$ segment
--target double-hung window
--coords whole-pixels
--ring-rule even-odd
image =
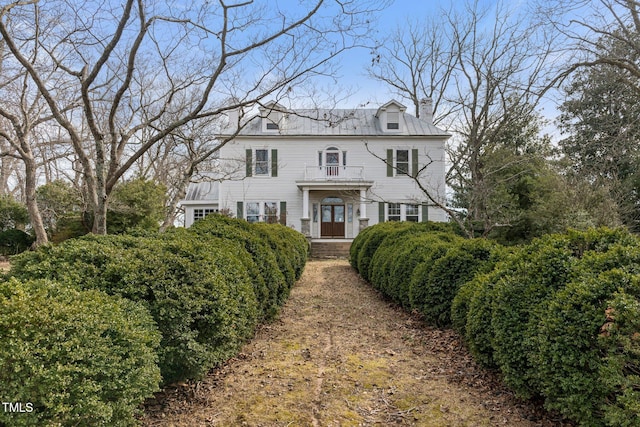
[[[269,175],[269,153],[267,149],[256,149],[255,152],[256,157],[255,166],[255,175]]]
[[[414,204],[406,204],[408,205],[404,205],[405,209],[405,220],[411,222],[419,222],[419,206]]]
[[[400,116],[399,112],[387,112],[387,129],[390,130],[399,130],[399,116]]]
[[[264,202],[264,222],[271,223],[278,223],[278,202]]]
[[[246,220],[251,223],[258,222],[260,221],[260,202],[248,202],[246,205]]]
[[[397,221],[420,222],[420,206],[416,204],[390,203],[386,203],[386,217],[386,221]],[[381,216],[380,221],[385,220],[382,216],[383,212],[381,210]],[[427,208],[423,206],[423,210]]]
[[[247,221],[252,223],[257,222],[277,223],[282,219],[280,216],[279,206],[284,206],[285,202],[279,203],[275,201],[253,201],[251,202],[246,202],[245,206],[245,217]],[[286,207],[282,208],[286,210]]]
[[[396,162],[395,166],[396,170],[396,175],[405,175],[409,174],[409,150],[396,150]]]
[[[400,176],[410,176],[415,177],[419,173],[418,156],[418,149],[396,148],[398,149],[388,149],[386,161],[387,167],[387,177]]]
[[[388,221],[401,221],[401,204],[399,203],[388,203]]]
[[[246,177],[257,176],[265,176],[278,177],[278,162],[277,151],[279,150],[273,149],[260,148],[258,149],[246,149]]]

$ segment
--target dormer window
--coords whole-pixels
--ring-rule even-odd
[[[387,129],[390,130],[399,130],[399,112],[387,112]]]
[[[287,116],[286,110],[280,105],[274,102],[271,102],[260,108],[260,115],[262,118],[262,130],[265,132],[270,132],[279,131],[283,129],[284,121],[286,120]]]
[[[403,128],[401,119],[403,114],[406,110],[405,106],[393,100],[379,107],[376,113],[376,117],[379,121],[380,128],[384,132],[396,133],[403,132]]]

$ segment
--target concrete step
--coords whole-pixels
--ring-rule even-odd
[[[338,242],[324,241],[320,242],[314,241],[316,242],[311,242],[311,257],[316,258],[348,258],[351,242]]]

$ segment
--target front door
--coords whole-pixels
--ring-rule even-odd
[[[321,205],[321,237],[334,237],[345,238],[345,205]]]

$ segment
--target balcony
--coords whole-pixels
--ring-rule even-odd
[[[343,166],[332,165],[328,166],[305,166],[304,181],[364,181],[364,166]]]

